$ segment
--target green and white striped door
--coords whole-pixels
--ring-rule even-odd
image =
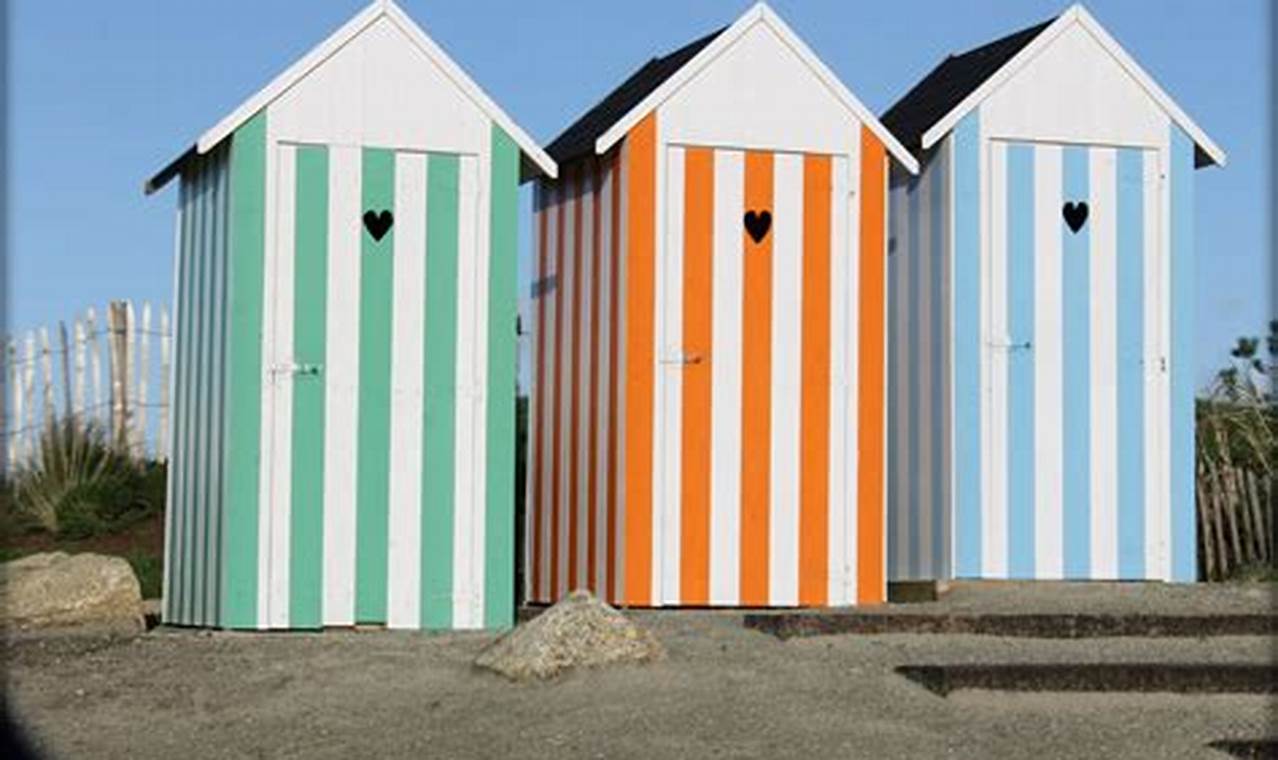
[[[260,627],[299,628],[370,623],[402,628],[471,628],[485,625],[483,375],[487,340],[488,224],[481,224],[480,157],[366,147],[280,144],[275,150],[274,214],[268,214],[264,299],[262,419],[257,606]]]

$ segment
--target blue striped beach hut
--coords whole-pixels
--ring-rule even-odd
[[[1075,4],[1059,17],[943,61],[885,114],[882,121],[921,159],[921,175],[892,174],[889,235],[888,579],[897,582],[953,579],[1140,579],[1192,582],[1196,577],[1194,482],[1194,169],[1226,162],[1224,153],[1082,7]]]
[[[231,628],[300,629],[368,624],[400,628],[487,628],[511,625],[514,611],[514,531],[517,188],[522,176],[556,175],[556,164],[410,19],[389,0],[377,0],[201,136],[195,145],[147,182],[147,193],[179,178],[175,285],[177,317],[163,607],[165,623]]]

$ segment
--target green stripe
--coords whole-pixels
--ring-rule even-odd
[[[192,571],[187,577],[186,600],[186,614],[193,624],[203,624],[203,606],[198,592],[202,586],[205,567],[203,548],[200,542],[204,535],[203,523],[207,508],[204,491],[206,485],[207,425],[205,402],[206,395],[207,315],[208,297],[207,293],[209,248],[209,196],[212,191],[206,160],[201,160],[199,169],[200,183],[196,198],[198,217],[193,250],[196,265],[193,304],[193,400],[188,419],[194,426],[193,446],[189,453],[190,494],[187,539],[192,563]]]
[[[485,626],[491,628],[513,625],[514,587],[514,487],[515,473],[516,335],[517,208],[519,152],[513,140],[500,128],[493,124],[491,141],[489,290],[488,299],[488,376],[486,420]]]
[[[321,625],[322,548],[324,471],[325,385],[323,373],[326,339],[326,303],[328,240],[328,153],[325,147],[299,147],[296,156],[294,308],[294,362],[302,366],[294,376],[293,392],[290,557],[290,625],[295,628],[315,628]]]
[[[386,621],[390,421],[390,390],[394,231],[393,227],[377,242],[359,220],[352,220],[362,228],[360,300],[359,379],[356,542],[356,622],[381,623]],[[365,148],[362,153],[362,213],[393,211],[395,155],[390,150]]]
[[[459,215],[459,159],[452,155],[431,154],[428,159],[426,280],[425,287],[423,470],[421,517],[421,623],[424,628],[449,628],[452,622],[452,588],[456,386],[456,358]]]
[[[254,627],[257,622],[258,483],[260,462],[261,391],[262,370],[261,359],[265,225],[266,114],[263,110],[237,129],[232,138],[231,187],[229,390],[229,423],[227,497],[222,547],[224,581],[223,586],[223,625],[230,627]]]
[[[165,622],[186,623],[181,611],[183,597],[183,572],[186,562],[185,545],[182,541],[186,486],[182,468],[185,462],[185,408],[187,366],[186,353],[187,340],[186,333],[189,309],[190,227],[191,222],[192,176],[185,173],[181,180],[179,203],[181,207],[176,313],[175,318],[175,344],[177,348],[174,366],[175,380],[174,384],[173,415],[174,424],[171,428],[171,454],[168,473],[169,489],[169,519],[168,532],[169,562],[165,570],[168,577],[165,602]]]

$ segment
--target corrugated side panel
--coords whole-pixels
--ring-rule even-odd
[[[219,622],[221,505],[223,501],[223,455],[225,384],[227,251],[229,195],[229,145],[223,145],[195,161],[183,171],[179,193],[175,289],[176,318],[174,347],[172,436],[173,450],[169,464],[163,618],[166,623],[185,625],[215,625]]]
[[[889,581],[941,579],[950,578],[951,460],[950,367],[950,137],[922,161],[921,175],[914,177],[894,166],[890,194],[888,297],[887,483],[887,560]]]

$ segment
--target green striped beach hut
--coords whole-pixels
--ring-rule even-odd
[[[145,183],[148,194],[179,178],[175,271],[176,339],[165,561],[163,620],[170,624],[253,629],[307,629],[364,624],[401,628],[495,628],[513,623],[514,535],[517,189],[520,181],[557,172],[554,162],[394,3],[377,0],[203,135],[191,148]]]

